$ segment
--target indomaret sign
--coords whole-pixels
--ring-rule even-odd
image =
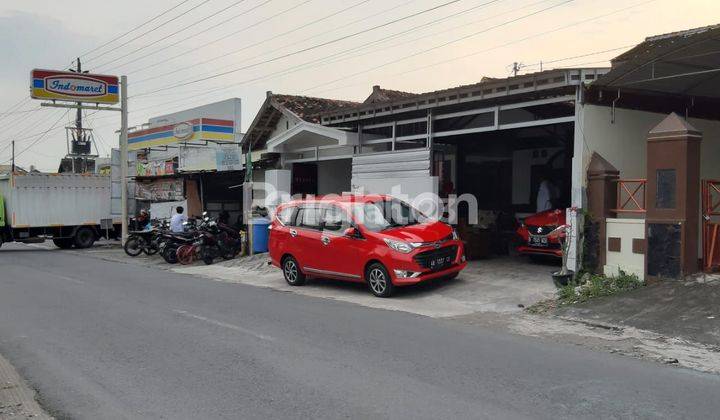
[[[31,97],[37,99],[110,104],[115,104],[119,102],[119,85],[117,76],[102,75],[35,69],[31,73]]]

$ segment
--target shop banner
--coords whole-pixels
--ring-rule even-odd
[[[161,201],[179,201],[184,200],[183,179],[160,179],[150,182],[137,182],[135,185],[135,198],[140,200]]]
[[[243,164],[239,147],[233,147],[219,147],[216,151],[216,163],[217,171],[226,171],[243,170]]]
[[[214,148],[206,147],[184,147],[180,149],[178,170],[181,172],[208,171],[216,170],[216,153]]]
[[[136,167],[136,176],[142,177],[157,176],[161,176],[172,175],[176,174],[174,162],[171,160],[166,161],[137,162]]]
[[[77,102],[84,102],[108,104],[115,104],[119,102],[119,84],[117,76],[91,74],[38,69],[34,69],[31,73],[31,97],[35,99],[41,99]]]

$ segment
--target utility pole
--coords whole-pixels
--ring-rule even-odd
[[[14,173],[15,171],[15,142],[14,139],[11,143],[12,154],[11,172]]]
[[[76,122],[77,136],[77,141],[84,141],[82,119],[82,102],[77,102]],[[78,56],[77,61],[77,66],[75,71],[80,74],[82,70],[80,58]]]
[[[128,91],[127,76],[121,76],[120,82],[121,104],[121,128],[119,144],[120,148],[121,189],[121,242],[124,247],[128,234],[128,196],[128,126]]]
[[[513,76],[517,76],[519,71],[521,67],[521,63],[515,62],[514,62],[512,66],[512,68]]]

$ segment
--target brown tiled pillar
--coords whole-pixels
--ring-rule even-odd
[[[590,223],[590,232],[597,232],[597,237],[593,238],[586,231],[586,249],[587,253],[584,257],[585,267],[601,274],[606,261],[606,219],[613,216],[612,210],[617,204],[617,181],[619,177],[619,171],[610,163],[597,153],[593,153],[587,172],[588,180],[587,192]]]
[[[650,131],[647,142],[647,184],[646,188],[647,208],[646,224],[647,235],[646,273],[649,280],[664,278],[678,279],[698,271],[699,267],[698,248],[699,230],[700,150],[702,134],[677,114],[672,113]]]

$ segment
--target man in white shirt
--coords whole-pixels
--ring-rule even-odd
[[[551,182],[547,176],[543,176],[542,180],[538,188],[537,198],[536,205],[537,209],[535,210],[539,213],[544,211],[549,210],[554,208],[554,203],[557,199],[559,195],[559,192],[556,186]]]
[[[171,217],[170,228],[173,233],[180,233],[184,232],[184,228],[183,223],[187,221],[187,217],[184,213],[184,209],[181,205],[176,208],[176,213]]]

